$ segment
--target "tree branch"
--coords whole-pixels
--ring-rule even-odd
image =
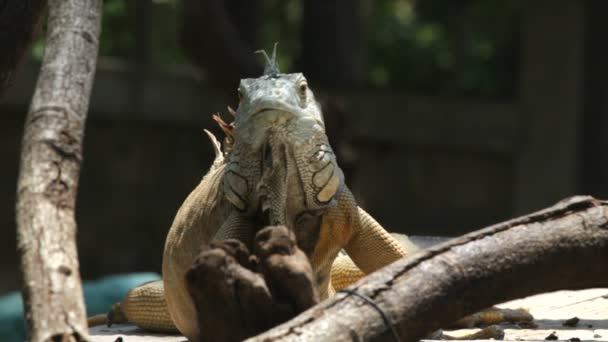
[[[575,289],[608,285],[608,212],[608,203],[588,197],[573,197],[545,210],[480,230],[432,248],[407,259],[400,260],[354,284],[349,289],[370,298],[393,320],[402,341],[417,341],[430,332],[445,326],[464,316],[497,303],[534,294],[561,289]],[[373,340],[390,337],[390,332],[376,309],[353,294],[337,294],[336,296],[306,311],[294,319],[252,339],[249,341],[303,340]]]
[[[86,339],[88,335],[75,239],[76,229],[74,210],[82,153],[82,142],[89,99],[95,72],[100,30],[101,0],[48,0],[49,11],[45,50],[41,69],[36,88],[26,120],[22,149],[16,208],[18,247],[22,261],[25,315],[28,326],[29,339],[33,341],[74,341]]]

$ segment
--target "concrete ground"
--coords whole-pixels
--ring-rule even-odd
[[[577,341],[576,337],[582,341],[608,341],[608,289],[592,289],[576,291],[560,291],[533,296],[505,303],[497,306],[507,308],[527,308],[534,317],[538,327],[533,329],[505,329],[505,340],[544,340],[553,333],[560,340]],[[564,327],[563,322],[574,317],[580,318],[578,324],[574,327]],[[465,334],[476,330],[458,330],[449,334],[457,336]]]
[[[505,328],[505,340],[521,341],[544,340],[553,333],[559,340],[572,341],[608,341],[608,288],[575,291],[561,291],[533,296],[508,302],[497,306],[508,308],[527,308],[533,315],[538,326],[534,329],[519,329]],[[138,329],[131,325],[115,325],[111,328],[103,327],[95,327],[90,330],[92,342],[137,342],[141,341],[160,342],[181,342],[187,340],[182,336],[174,335],[154,334]],[[563,327],[563,322],[574,317],[579,317],[579,323],[574,327]],[[456,336],[463,335],[475,331],[468,329],[446,332],[451,335]]]

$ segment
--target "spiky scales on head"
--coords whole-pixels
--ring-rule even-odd
[[[275,75],[280,73],[279,66],[276,57],[278,42],[275,42],[274,46],[273,47],[272,57],[270,59],[269,57],[265,50],[258,50],[254,53],[258,53],[263,55],[265,59],[265,64],[264,71],[263,75],[267,75],[270,76]]]

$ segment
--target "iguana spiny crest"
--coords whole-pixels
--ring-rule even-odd
[[[234,141],[227,156],[224,174],[224,193],[234,207],[248,217],[257,217],[263,224],[284,225],[293,229],[300,240],[300,235],[318,229],[321,215],[328,208],[336,205],[335,196],[343,187],[343,174],[339,168],[325,132],[325,126],[320,107],[309,87],[306,79],[302,73],[280,74],[276,60],[276,44],[271,59],[262,51],[267,60],[264,75],[253,79],[242,79],[238,88],[239,104],[235,114],[235,124],[229,129]]]

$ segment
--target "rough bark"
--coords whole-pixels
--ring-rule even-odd
[[[87,339],[86,317],[80,278],[75,237],[76,227],[74,212],[80,166],[82,159],[82,142],[86,117],[96,64],[100,30],[101,0],[48,0],[49,11],[45,51],[36,88],[26,120],[22,146],[21,163],[18,183],[16,212],[18,245],[23,273],[23,289],[25,313],[30,341],[74,341]]]
[[[396,325],[396,329],[402,341],[417,341],[428,333],[449,324],[459,318],[499,302],[543,292],[561,289],[575,289],[608,285],[608,203],[588,197],[575,197],[561,202],[551,208],[474,232],[432,248],[408,259],[403,259],[363,279],[348,289],[371,298]],[[375,308],[353,294],[337,294],[336,296],[306,311],[294,319],[250,340],[252,341],[301,340],[337,341],[348,340],[376,340],[390,337],[390,331]]]

